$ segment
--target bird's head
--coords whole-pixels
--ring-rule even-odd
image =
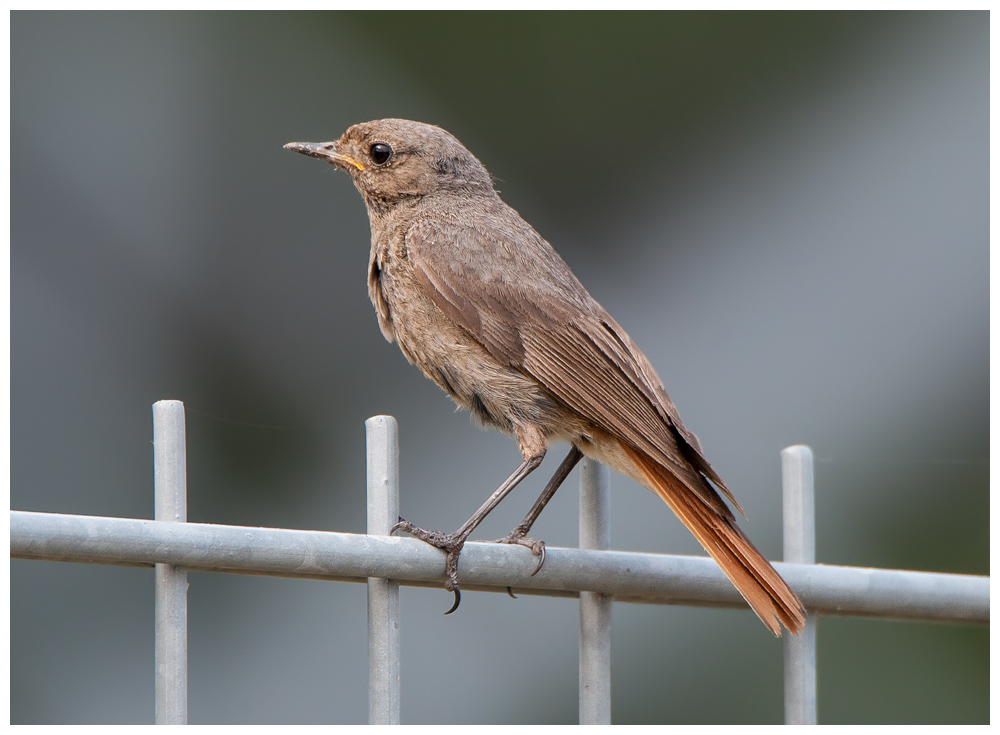
[[[434,125],[407,120],[390,118],[357,124],[351,127],[336,141],[321,143],[287,143],[284,148],[323,160],[347,172],[364,198],[370,210],[380,211],[406,200],[441,193],[494,193],[491,179],[485,168],[453,135]]]

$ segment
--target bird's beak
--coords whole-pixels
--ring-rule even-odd
[[[343,167],[352,166],[361,171],[366,170],[363,165],[350,157],[336,152],[336,142],[315,143],[301,142],[291,142],[282,146],[286,149],[323,160],[333,165],[339,165]]]

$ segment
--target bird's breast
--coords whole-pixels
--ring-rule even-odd
[[[537,381],[522,371],[499,361],[477,340],[436,306],[417,278],[403,248],[394,247],[392,242],[374,245],[369,273],[369,290],[383,332],[390,341],[396,341],[405,358],[449,395],[458,406],[470,411],[479,423],[512,435],[516,425],[545,425],[564,410]]]

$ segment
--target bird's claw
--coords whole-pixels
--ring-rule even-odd
[[[456,534],[447,534],[436,531],[430,531],[415,526],[399,516],[399,520],[390,532],[390,536],[397,530],[403,531],[429,544],[446,552],[446,573],[448,577],[445,583],[445,588],[454,593],[455,597],[454,603],[450,609],[443,614],[448,615],[458,610],[461,600],[458,578],[458,560],[467,537]]]
[[[529,549],[539,558],[535,568],[530,576],[535,576],[541,569],[545,561],[546,555],[546,547],[544,541],[526,537],[523,533],[516,529],[506,536],[495,543],[515,544],[523,546]],[[513,597],[513,594],[508,587],[509,594]]]
[[[445,584],[445,588],[454,593],[455,597],[454,603],[451,608],[443,614],[450,615],[458,609],[461,601],[461,594],[458,579],[458,560],[462,549],[464,545],[465,539],[461,538],[452,546],[447,550],[448,554],[446,562],[446,571],[448,578]]]
[[[546,555],[546,548],[544,542],[539,541],[540,546],[540,550],[538,554],[539,558],[536,567],[533,571],[530,576],[535,576],[541,569],[545,561]]]
[[[456,611],[460,605],[461,599],[461,595],[460,591],[457,586],[453,590],[455,597],[454,603],[452,607],[443,614],[445,615],[449,615]]]

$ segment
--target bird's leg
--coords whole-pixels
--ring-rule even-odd
[[[461,598],[457,573],[459,556],[468,537],[493,509],[526,477],[541,464],[545,454],[544,439],[540,451],[536,446],[534,453],[528,454],[522,440],[522,454],[527,455],[519,467],[456,532],[449,534],[419,528],[401,518],[391,531],[402,530],[447,553],[446,568],[448,579],[445,583],[446,588],[455,594],[455,604],[444,614],[450,614],[458,608]]]
[[[572,470],[583,456],[581,451],[574,445],[544,489],[522,522],[517,526],[503,539],[498,539],[496,543],[519,544],[532,550],[538,558],[537,565],[531,576],[537,574],[543,566],[545,559],[545,541],[528,538],[527,534],[539,515]],[[513,593],[508,587],[508,592],[513,597]]]

